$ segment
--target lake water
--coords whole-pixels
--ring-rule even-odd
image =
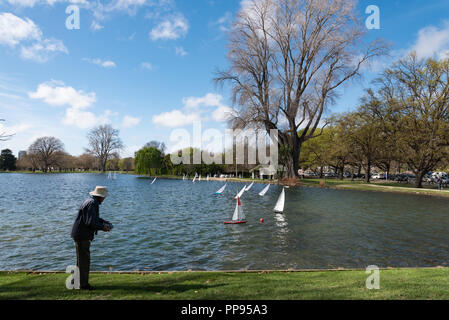
[[[242,196],[242,204],[248,220],[247,225],[224,225],[223,221],[230,219],[235,206],[234,196],[243,187],[243,183],[230,183],[222,195],[217,196],[213,193],[222,186],[222,182],[199,182],[158,179],[152,186],[150,180],[130,175],[117,175],[117,180],[108,180],[107,175],[93,174],[0,174],[0,270],[32,269],[37,270],[64,270],[67,266],[76,262],[74,244],[70,236],[71,228],[80,205],[97,184],[109,187],[110,195],[100,208],[100,215],[114,224],[114,230],[109,233],[99,232],[91,246],[92,270],[167,270],[216,270],[361,267],[375,264],[381,267],[410,267],[447,265],[449,254],[449,199],[412,195],[306,188],[286,188],[286,202],[284,214],[274,214],[273,208],[282,188],[273,185],[264,197],[257,195],[265,185],[257,184]],[[266,221],[261,225],[260,217]]]

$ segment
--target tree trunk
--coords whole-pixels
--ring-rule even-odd
[[[339,178],[340,180],[344,180],[344,172],[345,162],[343,161],[341,166],[339,170]]]
[[[290,155],[287,160],[286,167],[287,165],[287,178],[292,178],[296,177],[295,171],[295,167],[294,160],[292,156],[293,155]]]
[[[422,188],[422,184],[423,178],[425,174],[426,173],[422,170],[423,171],[419,171],[415,173],[416,175],[415,187],[418,188]]]
[[[289,169],[288,173],[287,178],[298,178],[299,176],[299,168],[300,150],[300,146],[298,146],[298,138],[292,140],[294,141],[293,143],[291,155],[292,157],[292,171],[291,173]]]
[[[371,166],[371,162],[372,161],[368,160],[365,172],[365,181],[366,183],[370,183],[370,178]]]

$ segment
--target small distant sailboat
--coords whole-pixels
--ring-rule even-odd
[[[183,177],[183,181],[186,180],[186,177],[184,173]]]
[[[110,171],[108,174],[108,179],[112,179],[112,175]]]
[[[224,224],[242,224],[246,223],[246,219],[241,203],[240,198],[237,198],[237,202],[233,216],[231,221],[225,221]]]
[[[270,184],[268,184],[259,194],[260,196],[264,196],[266,194],[270,187]]]
[[[206,181],[210,181],[209,180],[210,177],[208,173],[206,180]]]
[[[116,180],[117,179],[116,172],[114,172],[113,176],[113,180]]]
[[[246,187],[245,191],[249,191],[251,189],[254,184],[254,182],[253,182],[247,187]]]
[[[199,177],[198,181],[201,181],[201,175],[199,175]]]
[[[281,213],[283,213],[284,209],[285,199],[285,188],[283,188],[281,193],[276,204],[275,209],[274,207],[274,212]]]
[[[223,187],[221,187],[217,192],[216,190],[216,194],[222,194],[225,189],[227,185],[226,183]]]
[[[247,186],[245,185],[240,192],[236,195],[235,199],[241,198],[241,197],[245,191]]]
[[[151,185],[154,184],[157,179],[157,177],[155,177],[153,181],[152,180]]]
[[[197,177],[197,176],[196,172],[194,178],[192,181],[193,182],[195,182]]]

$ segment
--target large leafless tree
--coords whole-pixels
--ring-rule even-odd
[[[120,152],[124,147],[123,143],[119,137],[119,130],[113,128],[109,125],[101,125],[97,127],[90,130],[87,136],[89,142],[89,146],[85,151],[97,157],[99,161],[101,170],[103,172],[107,171],[106,170],[107,161],[116,153]]]
[[[43,172],[47,172],[53,165],[57,165],[58,157],[61,152],[64,152],[64,144],[58,139],[54,137],[41,137],[36,140],[29,148],[28,153],[37,163],[40,167]]]
[[[215,79],[216,83],[220,85],[227,83],[232,86],[233,103],[237,110],[230,121],[233,128],[259,127],[266,130],[275,129],[279,131],[279,147],[287,152],[286,163],[288,177],[298,176],[300,148],[303,142],[320,134],[320,124],[327,106],[331,104],[337,95],[337,89],[349,80],[358,75],[362,65],[373,57],[384,53],[386,48],[381,41],[375,41],[369,44],[363,44],[364,25],[355,15],[355,0],[246,0],[236,18],[230,31],[228,59],[231,65],[227,71],[219,71]]]

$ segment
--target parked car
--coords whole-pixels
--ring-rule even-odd
[[[348,172],[344,172],[343,177],[346,178],[352,178],[352,174]]]
[[[325,171],[324,176],[328,178],[333,178],[337,176],[335,173],[331,172],[326,172]]]
[[[317,173],[313,172],[307,172],[303,175],[306,177],[311,178],[317,178],[319,175]]]
[[[371,176],[373,177],[371,178],[376,179],[386,179],[386,175],[385,174],[377,173]]]
[[[404,174],[397,174],[396,176],[395,174],[395,178],[394,181],[401,182],[407,182],[409,179],[408,175]]]

